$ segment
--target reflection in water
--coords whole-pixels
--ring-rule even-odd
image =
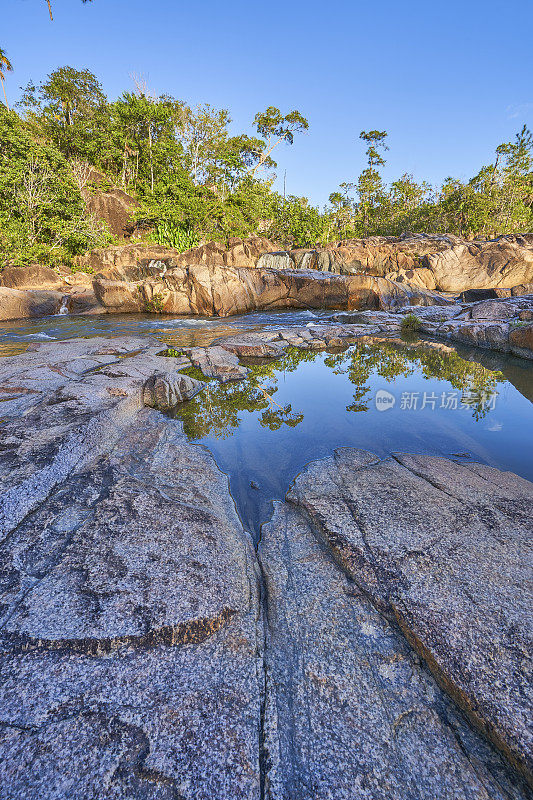
[[[400,376],[406,378],[419,372],[426,379],[434,378],[445,381],[461,392],[457,403],[469,407],[476,421],[482,419],[494,404],[498,386],[504,379],[502,372],[489,370],[477,362],[464,360],[455,351],[437,346],[420,346],[416,349],[406,348],[396,341],[362,342],[341,353],[319,355],[315,352],[289,348],[282,362],[264,362],[259,365],[249,366],[250,373],[246,380],[230,384],[222,384],[212,380],[205,391],[174,412],[183,421],[185,434],[192,440],[198,440],[208,435],[214,438],[224,438],[231,435],[241,422],[240,412],[257,412],[260,427],[278,430],[283,424],[294,427],[303,421],[304,414],[293,411],[291,403],[281,405],[274,400],[280,379],[295,371],[301,362],[320,362],[336,375],[345,375],[355,387],[352,401],[345,407],[348,412],[368,412],[372,389],[371,377],[380,377],[390,384]]]
[[[291,349],[282,360],[252,365],[250,375],[243,381],[224,385],[209,381],[208,389],[175,410],[174,416],[182,421],[189,440],[205,445],[212,451],[221,469],[228,473],[232,492],[244,524],[257,535],[261,524],[271,516],[271,500],[282,499],[293,478],[309,461],[329,456],[335,448],[345,446],[361,447],[384,457],[395,451],[418,452],[449,456],[460,453],[533,479],[533,427],[531,423],[531,404],[505,377],[510,360],[501,357],[490,364],[501,369],[490,369],[477,361],[462,358],[455,350],[437,343],[411,345],[391,340],[378,342],[365,340],[341,353],[320,353]],[[385,390],[395,401],[385,412],[376,407],[376,394]],[[522,374],[522,382],[532,383],[533,370],[529,364]],[[405,397],[417,397],[419,402],[404,402]]]

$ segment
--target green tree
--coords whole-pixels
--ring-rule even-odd
[[[11,261],[18,263],[37,261],[48,263],[68,262],[73,256],[95,246],[102,246],[112,239],[103,226],[88,216],[81,194],[74,180],[69,163],[54,144],[36,140],[30,128],[19,116],[0,107],[0,267]]]
[[[278,108],[270,106],[263,112],[257,113],[254,119],[254,125],[258,133],[264,140],[264,144],[257,153],[258,157],[257,163],[249,170],[253,176],[258,168],[264,166],[268,167],[276,165],[271,156],[272,151],[283,142],[293,145],[294,139],[294,134],[300,132],[308,130],[309,126],[307,119],[298,111],[294,110],[284,116]]]

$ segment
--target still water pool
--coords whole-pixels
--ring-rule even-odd
[[[392,452],[416,452],[480,461],[533,479],[533,367],[523,360],[500,357],[477,350],[461,354],[437,343],[406,344],[399,341],[364,341],[341,353],[314,353],[292,349],[281,361],[253,365],[246,381],[223,385],[212,382],[207,389],[175,411],[191,441],[206,446],[214,455],[220,468],[229,475],[232,494],[244,524],[257,538],[261,524],[272,516],[272,499],[282,499],[294,477],[307,462],[329,456],[335,448],[345,446],[364,448],[385,457]]]
[[[271,517],[272,499],[282,499],[295,476],[309,461],[329,456],[335,447],[356,446],[385,456],[395,451],[418,452],[476,460],[517,473],[533,481],[533,363],[480,350],[451,349],[438,343],[407,343],[398,341],[364,341],[342,353],[314,353],[292,350],[280,361],[252,365],[247,380],[225,386],[212,381],[206,390],[176,411],[190,440],[208,447],[230,479],[230,487],[243,522],[257,538],[261,524]],[[226,319],[173,317],[138,314],[51,317],[0,323],[0,355],[16,356],[30,344],[78,337],[139,335],[156,337],[174,347],[206,345],[221,336],[246,331],[310,325],[328,319],[331,312],[285,311],[250,314]]]

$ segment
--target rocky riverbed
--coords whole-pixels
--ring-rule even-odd
[[[379,457],[367,450],[345,448],[307,466],[263,529],[257,550],[237,513],[226,479],[208,450],[190,443],[180,421],[162,412],[206,389],[207,381],[241,381],[254,362],[282,361],[289,350],[337,352],[366,337],[395,334],[402,316],[377,315],[371,319],[234,335],[204,347],[183,347],[178,353],[147,337],[77,339],[30,346],[24,354],[0,360],[2,495],[0,499],[1,570],[0,687],[1,752],[0,798],[156,798],[281,800],[487,798],[526,800],[532,778],[531,707],[531,514],[533,485],[517,475],[463,459],[401,454]],[[469,316],[454,324],[479,324],[470,307]]]

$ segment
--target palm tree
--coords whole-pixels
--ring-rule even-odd
[[[50,18],[53,21],[52,9],[51,4],[51,0],[46,0],[48,7]],[[82,0],[84,3],[88,1],[88,0]],[[93,1],[91,0],[90,0],[89,1]]]
[[[9,111],[9,107],[6,94],[4,81],[5,73],[13,71],[13,67],[4,50],[0,47],[0,81],[1,81],[4,94],[5,102],[7,108]]]

